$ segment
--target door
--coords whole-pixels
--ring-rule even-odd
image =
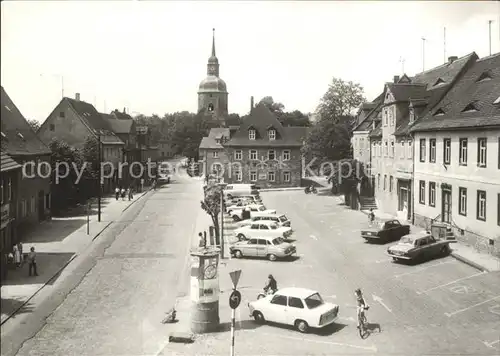
[[[39,191],[38,196],[38,219],[40,220],[44,220],[45,218],[45,196],[44,191]]]
[[[451,191],[449,190],[442,190],[442,222],[446,223],[450,223],[451,219]]]
[[[242,254],[246,256],[255,257],[257,256],[257,247],[258,243],[257,239],[250,239],[247,243],[242,245],[241,250],[242,248]]]
[[[270,229],[268,225],[264,224],[260,224],[259,228],[259,232],[261,235],[262,236],[269,236],[270,234]]]
[[[258,239],[257,242],[256,249],[256,253],[258,257],[263,257],[267,256],[267,251],[268,249],[267,244],[267,240],[263,239]]]
[[[295,320],[300,319],[307,321],[305,313],[306,313],[304,305],[301,299],[299,298],[293,297],[289,297],[288,300],[288,306],[286,314],[287,318],[287,324],[290,325],[294,325],[295,321]]]
[[[402,186],[401,188],[400,186],[399,202],[398,206],[399,204],[398,210],[400,211],[404,211],[405,205],[407,203],[408,199],[408,192],[407,188]]]
[[[279,294],[275,294],[270,303],[268,315],[265,315],[265,318],[269,321],[285,324],[287,323],[287,297]]]

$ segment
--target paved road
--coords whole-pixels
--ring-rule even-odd
[[[64,294],[64,299],[55,311],[47,318],[46,323],[32,338],[24,343],[17,355],[51,355],[55,356],[86,355],[155,355],[163,348],[168,337],[161,321],[165,312],[173,306],[177,297],[185,292],[188,283],[187,272],[188,251],[191,246],[191,239],[195,232],[196,219],[188,212],[199,212],[200,183],[192,179],[177,177],[174,182],[150,194],[126,211],[121,220],[114,223],[89,255],[88,259],[74,275],[76,287],[68,294],[69,290],[61,289],[58,294]]]
[[[340,316],[338,325],[319,334],[302,335],[288,328],[267,325],[258,327],[250,321],[245,303],[238,310],[239,329],[236,335],[237,355],[303,355],[307,354],[350,355],[368,354],[387,355],[498,355],[500,348],[500,273],[482,273],[449,257],[411,266],[393,263],[384,253],[387,246],[366,244],[359,233],[367,218],[361,213],[345,209],[334,197],[309,195],[296,192],[265,192],[262,197],[266,206],[287,214],[295,231],[296,243],[300,258],[290,262],[272,262],[260,260],[232,260],[221,272],[221,287],[229,289],[230,283],[226,272],[239,268],[243,270],[240,285],[244,300],[252,300],[265,281],[268,273],[274,273],[280,287],[301,286],[319,290],[326,300],[340,304]],[[229,350],[229,332],[226,330],[216,334],[202,337],[192,346],[169,345],[163,353],[225,355]],[[361,340],[355,331],[355,311],[353,289],[361,286],[371,306],[367,317],[374,327],[380,325],[381,333],[375,328],[367,339]],[[228,323],[231,317],[224,296],[221,300],[221,322]],[[373,295],[380,298],[382,302],[373,300]]]

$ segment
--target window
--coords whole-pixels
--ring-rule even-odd
[[[376,156],[376,144],[375,141],[372,145],[372,149],[371,156],[374,157]]]
[[[268,131],[268,134],[269,140],[275,140],[276,138],[276,130],[272,129]]]
[[[478,138],[478,144],[477,146],[478,148],[477,163],[479,167],[486,167],[487,155],[487,139],[485,138]]]
[[[377,177],[377,186],[379,190],[380,188],[381,174],[378,174]]]
[[[391,141],[391,157],[394,158],[395,156],[395,145],[394,141]]]
[[[21,200],[19,203],[19,215],[23,218],[27,216],[27,207],[26,200]]]
[[[213,151],[212,154],[213,158],[218,158],[218,152],[217,151]]]
[[[467,189],[462,187],[459,187],[459,207],[458,211],[460,215],[467,216]]]
[[[303,309],[304,307],[304,306],[301,299],[294,297],[289,297],[289,307],[291,307]]]
[[[45,207],[46,209],[50,209],[51,207],[51,194],[49,193],[45,195]]]
[[[412,159],[413,157],[413,152],[412,141],[410,141],[412,140],[408,141],[407,145],[408,149],[407,154],[408,159]]]
[[[285,306],[287,305],[287,297],[285,296],[276,294],[271,301],[271,304],[275,304]]]
[[[274,150],[268,150],[268,160],[275,160],[276,158],[276,151]]]
[[[463,166],[465,166],[467,165],[467,161],[468,151],[467,153],[468,145],[468,139],[466,138],[462,138],[460,139],[459,140],[459,145],[460,149],[459,156],[459,164]]]
[[[283,161],[289,161],[290,159],[290,150],[283,150]]]
[[[65,113],[66,112],[63,111],[59,112],[59,116],[60,118],[64,118],[65,117]]]
[[[290,182],[290,172],[283,172],[283,178],[284,182]]]
[[[429,206],[434,207],[435,207],[436,199],[436,183],[434,182],[429,182]]]
[[[209,105],[208,103],[208,110],[209,112],[213,112],[214,110],[214,106],[211,102]]]
[[[388,144],[387,140],[384,140],[384,157],[387,157],[388,155]]]
[[[50,124],[49,127],[50,131],[55,131],[55,125],[54,124]]]
[[[0,176],[0,204],[3,204],[4,200],[4,187],[2,178]]]
[[[429,159],[431,163],[435,163],[436,161],[436,139],[430,139],[429,142],[429,155],[430,155]]]
[[[419,200],[420,204],[425,204],[425,181],[421,181],[423,180],[419,181]]]
[[[451,139],[447,138],[446,137],[443,141],[443,162],[445,165],[449,165],[451,161]]]
[[[234,155],[234,159],[237,160],[242,160],[242,150],[236,150]]]
[[[29,208],[30,213],[34,213],[36,210],[36,201],[34,196],[32,196],[30,200],[30,210]]]
[[[250,160],[256,160],[257,158],[257,150],[250,150],[249,153]]]
[[[236,181],[242,181],[242,172],[240,171],[236,171],[235,173],[235,177]]]
[[[426,140],[424,139],[420,139],[420,162],[425,162],[426,148]]]
[[[393,176],[390,176],[389,181],[389,192],[392,192],[393,188]]]
[[[405,157],[405,141],[401,141],[401,147],[400,154],[400,158],[404,159]]]
[[[268,172],[268,181],[273,182],[275,182],[275,172],[271,171],[272,172]]]
[[[7,199],[9,202],[12,201],[12,179],[10,178],[8,179],[7,190]]]
[[[384,175],[384,182],[383,186],[384,192],[387,188],[387,175]]]
[[[255,140],[256,138],[256,131],[254,129],[250,129],[249,132],[249,140]]]
[[[250,177],[250,181],[254,182],[257,181],[257,172],[255,171],[250,171],[249,174]]]
[[[384,120],[384,126],[388,126],[388,115],[387,108],[384,108],[383,114]]]
[[[486,221],[486,192],[481,190],[477,190],[477,219],[482,221]]]

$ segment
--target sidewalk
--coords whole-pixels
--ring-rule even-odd
[[[457,240],[452,244],[450,246],[452,250],[451,255],[452,257],[479,270],[489,272],[496,271],[500,271],[500,259],[499,259],[492,255],[478,252],[472,247],[464,244]],[[403,221],[400,217],[377,210],[373,210],[377,219],[397,219]],[[425,229],[417,226],[411,225],[411,231],[416,232],[425,231]],[[366,210],[360,210],[363,213],[367,215],[371,212]]]
[[[101,198],[101,222],[98,222],[96,203],[92,204],[92,210],[88,226],[89,233],[87,235],[87,216],[79,214],[68,217],[55,217],[51,220],[40,224],[23,239],[23,253],[27,254],[32,246],[37,253],[37,262],[38,276],[29,277],[27,262],[18,268],[9,270],[6,279],[1,287],[1,320],[0,325],[5,323],[12,316],[21,309],[43,288],[54,283],[63,269],[82,251],[87,247],[115,220],[129,207],[147,193],[150,190],[146,190],[142,193],[136,194],[133,200],[116,200],[114,196]]]

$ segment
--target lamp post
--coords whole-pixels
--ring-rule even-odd
[[[220,215],[221,219],[219,232],[220,236],[221,250],[221,258],[225,258],[224,253],[225,242],[224,241],[224,195],[223,191],[224,189],[227,185],[227,183],[218,183],[218,185],[221,189],[220,194]]]
[[[101,179],[102,181],[101,164],[102,160],[101,151],[101,136],[102,132],[101,130],[97,130],[96,132],[98,140],[98,222],[101,222],[101,206],[102,188],[102,184]]]

